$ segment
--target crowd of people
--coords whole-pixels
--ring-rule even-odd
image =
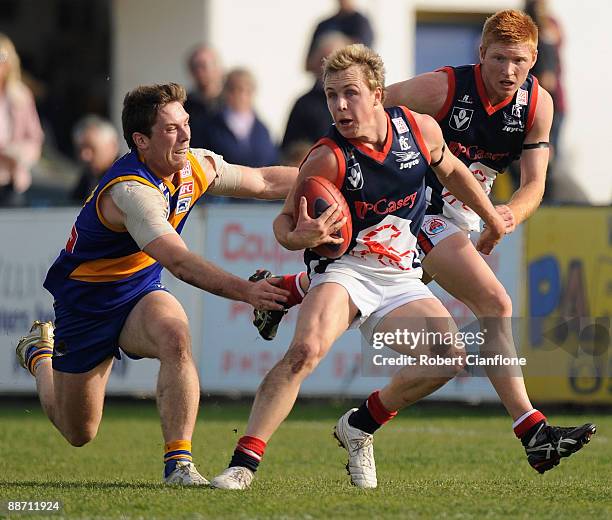
[[[209,44],[197,44],[187,56],[186,66],[192,82],[184,108],[190,115],[191,145],[212,150],[233,162],[252,167],[270,166],[276,164],[299,165],[310,148],[332,122],[327,107],[321,79],[322,60],[336,50],[352,43],[362,43],[369,47],[374,43],[374,32],[368,18],[356,9],[353,0],[338,0],[338,12],[320,22],[313,31],[304,62],[305,70],[313,76],[313,87],[296,100],[290,111],[283,137],[278,145],[255,110],[256,84],[254,74],[246,68],[224,69],[217,49]],[[8,36],[0,35],[0,207],[28,206],[27,191],[32,181],[31,171],[42,153],[43,133],[31,92],[21,79],[19,57]],[[119,141],[112,123],[99,114],[85,114],[73,129],[73,159],[80,165],[81,171],[62,203],[81,203],[100,177],[112,164],[119,152]],[[551,138],[552,148],[545,200],[550,200],[555,173],[555,154],[565,110],[562,82],[560,50],[562,39],[560,26],[547,10],[546,0],[527,0],[525,8],[540,27],[539,57],[532,71],[553,97],[556,109]],[[518,167],[511,168],[517,186],[520,182]],[[207,195],[209,202],[222,202],[226,199]]]

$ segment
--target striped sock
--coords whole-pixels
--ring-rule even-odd
[[[258,438],[249,436],[244,436],[239,439],[230,463],[228,467],[233,467],[238,466],[247,468],[254,472],[256,472],[261,461],[267,444],[262,440]]]
[[[53,355],[53,348],[48,346],[38,347],[34,345],[27,350],[26,355],[26,366],[31,374],[35,377],[36,375],[36,367],[39,361],[46,358],[51,358]]]
[[[524,437],[532,430],[534,426],[538,425],[541,421],[546,421],[546,417],[537,409],[532,409],[532,410],[524,414],[516,420],[513,424],[513,429],[516,436],[520,439]]]
[[[302,276],[306,276],[306,272],[301,272],[297,274],[281,276],[280,287],[291,292],[286,303],[284,304],[286,308],[290,308],[301,303],[305,295],[305,294],[300,284],[300,280]]]
[[[398,411],[390,411],[385,408],[380,400],[378,389],[370,395],[355,412],[349,416],[348,423],[355,428],[359,429],[367,433],[373,434],[377,430],[383,425],[397,415]]]
[[[165,444],[164,462],[165,464],[164,477],[167,477],[175,469],[177,461],[181,461],[192,462],[192,452],[191,454],[192,444],[190,440],[175,440],[177,441],[172,441]]]

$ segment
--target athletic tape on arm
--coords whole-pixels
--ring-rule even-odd
[[[206,192],[214,195],[234,195],[241,185],[242,179],[242,172],[239,166],[225,162],[222,156],[208,150],[202,149],[192,149],[191,151],[201,165],[208,177],[208,172],[210,168],[207,158],[213,162],[216,176],[208,179],[211,185]]]
[[[161,192],[154,188],[136,181],[124,181],[113,185],[109,190],[112,199],[120,210],[126,215],[125,225],[127,230],[138,245],[142,249],[156,238],[167,234],[176,233],[176,231],[166,218],[166,201]]]

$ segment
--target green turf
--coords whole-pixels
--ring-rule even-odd
[[[169,488],[160,484],[162,443],[156,410],[152,402],[108,404],[97,439],[83,448],[71,448],[50,425],[35,404],[0,404],[0,445],[1,451],[0,500],[62,500],[65,518],[233,518],[335,518],[339,519],[374,518],[612,518],[612,446],[608,432],[612,431],[612,417],[603,413],[550,414],[555,423],[567,425],[594,420],[600,431],[583,451],[565,460],[557,468],[541,477],[528,466],[521,448],[512,435],[508,419],[502,413],[474,408],[417,408],[405,411],[375,436],[379,489],[366,491],[352,488],[344,471],[345,452],[337,447],[329,432],[346,407],[301,403],[271,441],[265,459],[251,490],[244,492],[224,492],[219,490]],[[200,471],[210,478],[225,468],[237,437],[244,429],[249,407],[236,404],[213,404],[204,400],[194,438],[194,455]],[[46,517],[39,514],[30,517],[41,519]]]

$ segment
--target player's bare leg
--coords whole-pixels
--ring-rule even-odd
[[[120,335],[119,344],[125,351],[138,356],[158,359],[160,363],[157,387],[157,401],[166,448],[164,460],[166,464],[165,481],[171,483],[194,485],[204,485],[208,483],[197,471],[191,461],[191,442],[199,404],[200,392],[198,374],[191,354],[191,341],[187,317],[180,303],[170,294],[164,291],[155,291],[143,297],[130,313]]]
[[[334,342],[348,327],[357,313],[357,309],[350,299],[346,290],[338,284],[327,283],[313,289],[304,300],[299,312],[294,336],[290,346],[285,355],[270,371],[263,380],[258,389],[249,419],[246,435],[255,436],[267,442],[292,409],[303,381],[316,367],[325,356]]]
[[[390,381],[380,392],[380,400],[384,407],[389,410],[397,411],[418,401],[437,390],[462,371],[464,367],[465,357],[465,350],[450,346],[421,343],[410,348],[388,345],[401,354],[416,356],[423,354],[430,356],[439,356],[452,359],[453,365],[432,367],[420,365],[403,367],[393,375]],[[404,322],[407,330],[421,330],[432,333],[457,333],[456,325],[445,307],[435,297],[411,302],[400,307],[387,314],[377,327],[376,332],[394,332]]]
[[[81,447],[95,438],[102,417],[105,391],[112,365],[112,357],[108,359],[88,372],[80,374],[65,373],[53,370],[50,359],[45,359],[38,363],[36,371],[36,380],[38,393],[43,409],[51,421],[71,445]]]
[[[446,366],[429,366],[418,363],[413,366],[407,366],[396,372],[388,383],[382,390],[373,392],[360,407],[351,409],[340,418],[336,426],[334,433],[339,442],[348,452],[348,460],[347,469],[353,485],[362,488],[376,488],[377,478],[373,447],[373,434],[383,425],[394,417],[399,410],[432,393],[458,374],[463,368],[465,360],[465,351],[450,345],[437,345],[422,343],[415,345],[387,345],[402,354],[410,355],[418,359],[423,355],[448,358],[453,364]],[[437,299],[427,298],[408,303],[390,312],[376,327],[375,333],[394,333],[398,330],[424,331],[443,334],[457,331],[456,326],[445,308]]]
[[[18,360],[36,379],[37,391],[44,413],[72,446],[82,446],[95,438],[102,416],[105,390],[112,365],[112,358],[109,358],[88,372],[82,373],[69,373],[57,371],[52,368],[51,357],[54,345],[54,329],[52,323],[35,321],[28,336],[21,338],[16,348]]]
[[[516,356],[511,327],[512,302],[504,288],[465,234],[455,233],[437,244],[427,255],[423,262],[424,269],[446,291],[467,305],[480,321],[482,330],[487,329],[487,343],[506,356]],[[517,367],[508,367],[505,373],[503,367],[486,367],[491,382],[511,417],[515,420],[533,408],[527,393],[522,375],[517,371]]]
[[[230,465],[224,472],[212,481],[212,486],[226,489],[244,489],[249,486],[269,439],[288,415],[295,403],[302,382],[316,367],[328,352],[334,342],[350,325],[358,311],[352,302],[345,288],[335,283],[324,283],[311,290],[302,303],[298,316],[294,337],[284,357],[267,374],[258,388],[247,426],[246,433],[239,441]]]

